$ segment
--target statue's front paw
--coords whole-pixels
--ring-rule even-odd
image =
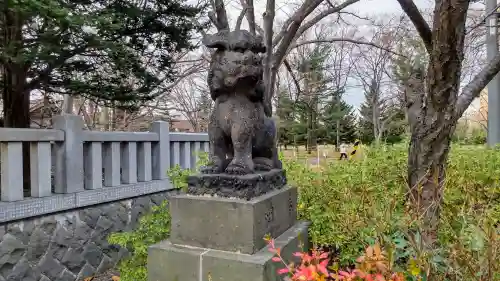
[[[264,172],[271,171],[272,169],[272,167],[268,165],[256,164],[255,165],[255,170],[258,171]]]
[[[270,159],[262,157],[257,157],[253,159],[253,161],[255,164],[255,170],[258,171],[269,171],[273,169],[273,161]]]
[[[239,160],[234,159],[233,160],[228,166],[225,170],[225,172],[229,174],[240,175],[250,174],[254,172],[253,162],[237,161]]]
[[[247,168],[234,165],[232,166],[228,166],[225,171],[228,174],[239,175],[243,175],[252,173],[252,171],[251,170]]]

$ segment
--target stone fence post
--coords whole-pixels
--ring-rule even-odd
[[[161,180],[167,178],[167,171],[170,166],[170,138],[169,126],[168,122],[162,121],[156,121],[152,123],[152,132],[157,133],[159,137],[159,141],[155,143],[152,148],[152,176],[153,180]]]
[[[83,141],[82,137],[84,124],[81,116],[71,115],[61,115],[53,117],[53,125],[54,129],[58,129],[64,131],[64,142],[56,142],[54,147],[55,157],[55,193],[73,193],[85,190],[84,189],[83,152]]]

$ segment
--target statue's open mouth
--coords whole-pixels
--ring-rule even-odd
[[[224,80],[224,84],[229,87],[233,87],[238,83],[243,83],[247,85],[257,83],[259,79],[262,79],[263,72],[262,67],[257,65],[245,64],[229,62],[225,65],[224,70],[225,74]]]

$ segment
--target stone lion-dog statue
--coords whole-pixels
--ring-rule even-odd
[[[261,37],[244,30],[231,31],[223,30],[215,34],[205,36],[202,43],[207,47],[213,50],[207,80],[211,97],[216,102],[209,120],[208,131],[210,142],[210,164],[202,169],[201,173],[212,174],[223,173],[239,175],[251,174],[257,171],[268,171],[274,169],[281,169],[282,165],[278,157],[276,145],[276,129],[275,122],[265,114],[264,110],[263,55],[266,50]]]

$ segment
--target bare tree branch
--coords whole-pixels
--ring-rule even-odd
[[[277,45],[282,41],[285,36],[294,36],[290,40],[294,37],[303,21],[319,4],[321,4],[322,0],[313,0],[311,1],[304,1],[298,10],[286,20],[282,27],[280,31],[275,37],[272,44],[273,47]]]
[[[432,49],[432,32],[428,24],[425,20],[415,4],[412,0],[397,0],[405,13],[407,14],[417,30],[424,43],[429,54]]]
[[[399,56],[405,57],[407,56],[398,53],[390,49],[371,42],[362,41],[353,39],[345,38],[341,37],[343,38],[335,38],[321,39],[311,40],[299,42],[295,44],[290,46],[290,49],[296,48],[300,46],[308,44],[321,43],[343,42],[348,42],[361,45],[366,45],[374,47]]]
[[[297,89],[297,91],[300,95],[301,90],[300,85],[298,80],[293,72],[292,68],[290,64],[286,58],[284,61],[284,64],[287,70],[291,76],[294,83]]]
[[[214,7],[215,15],[213,12],[210,18],[212,21],[217,20],[214,23],[219,31],[224,30],[229,30],[228,18],[227,17],[226,11],[223,0],[214,0],[212,3]],[[210,12],[209,15],[210,17]]]
[[[267,117],[272,115],[272,107],[271,102],[274,92],[274,86],[276,79],[278,69],[283,60],[292,41],[295,37],[297,31],[300,27],[303,21],[316,7],[320,5],[323,0],[313,0],[309,1],[305,1],[301,6],[290,18],[292,21],[288,27],[283,39],[282,38],[273,56],[272,61],[270,57],[268,57],[268,64],[265,64],[265,73],[264,71],[265,79],[265,85],[266,93],[264,99],[264,106]],[[272,38],[266,38],[266,47],[268,48],[268,55],[272,55],[273,43]],[[272,25],[269,27],[265,27],[265,32],[269,32],[268,28],[272,30]],[[274,0],[267,0],[272,1],[274,5]],[[271,52],[269,52],[270,48]]]
[[[266,48],[266,55],[264,59],[264,84],[266,88],[266,92],[268,87],[274,87],[274,82],[271,77],[272,77],[272,71],[271,67],[273,56],[273,49],[272,45],[273,33],[273,25],[275,14],[275,0],[267,0],[266,9],[265,13],[263,14],[264,28],[264,41]],[[272,116],[272,108],[271,101],[272,95],[268,96],[270,97],[264,96],[264,111],[267,116]]]
[[[300,34],[296,32],[300,29],[303,21],[315,8],[321,4],[322,0],[314,0],[309,6],[304,5],[291,17],[293,20],[288,29],[286,34],[277,46],[277,50],[275,56],[274,64],[278,65],[281,64],[282,60],[286,53],[290,45]]]
[[[300,37],[306,31],[326,17],[332,14],[339,12],[345,8],[359,1],[360,0],[348,0],[335,7],[332,7],[320,13],[316,16],[314,17],[310,20],[302,24],[302,25],[298,30],[295,37],[296,38]],[[277,41],[276,44],[278,43]]]
[[[462,93],[458,98],[457,101],[455,114],[457,119],[462,115],[472,102],[475,98],[479,97],[481,92],[487,85],[497,74],[500,70],[500,53],[495,56],[493,60],[488,63],[489,64],[475,76],[470,83],[469,83],[463,88]]]
[[[254,5],[253,0],[240,0],[242,7],[247,7],[246,17],[249,25],[249,29],[252,34],[256,34],[256,27],[254,9]]]
[[[248,7],[249,6],[244,6],[241,11],[239,17],[238,15],[237,21],[235,26],[235,30],[240,30],[243,19],[244,18],[246,13],[247,13]]]
[[[354,13],[347,11],[339,11],[339,14],[343,14],[351,16],[361,20],[367,21],[371,21],[369,22],[372,23],[372,20],[371,19],[367,17],[363,17]]]
[[[210,11],[209,13],[208,11],[208,16],[210,20],[215,26],[218,29],[216,30],[221,30],[223,29],[219,22],[218,21],[216,14],[214,12]]]
[[[466,31],[466,35],[468,34],[483,24],[484,24],[486,19],[497,11],[500,7],[500,2],[494,9],[490,11],[482,17],[482,19],[476,24]]]

